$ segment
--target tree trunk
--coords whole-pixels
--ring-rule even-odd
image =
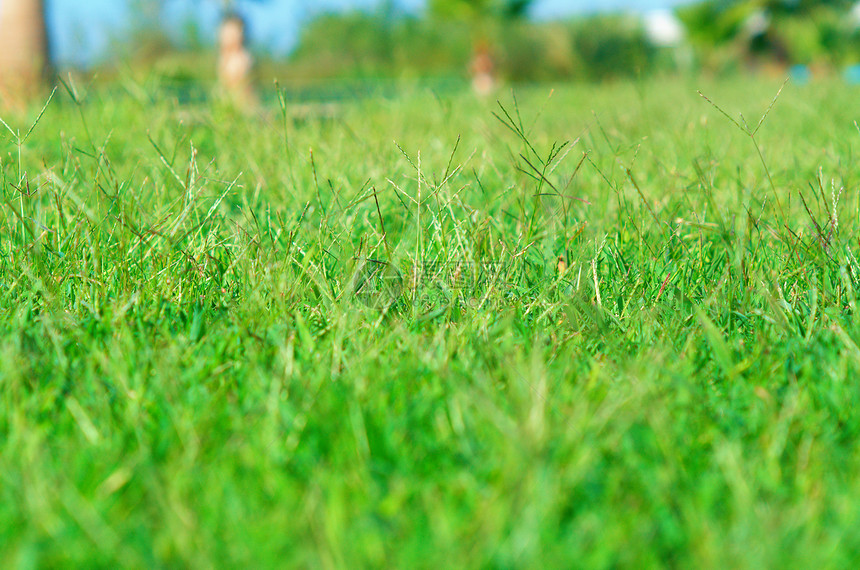
[[[45,22],[43,0],[0,0],[0,106],[22,105],[41,90],[49,68],[48,43]]]

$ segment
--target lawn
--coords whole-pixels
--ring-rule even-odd
[[[0,124],[0,557],[3,567],[634,568],[670,566],[704,568],[856,567],[860,558],[860,325],[855,318],[860,283],[858,90],[832,80],[786,86],[771,108],[781,82],[739,77],[735,80],[657,79],[603,85],[522,86],[482,102],[464,89],[405,84],[380,96],[323,105],[296,101],[287,91],[250,116],[217,102],[178,103],[130,80],[107,86],[62,86],[30,132],[40,106]]]

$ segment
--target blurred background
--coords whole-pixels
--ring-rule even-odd
[[[453,86],[470,84],[478,93],[490,93],[498,85],[522,82],[584,81],[594,82],[662,74],[790,74],[798,83],[835,75],[852,84],[860,79],[860,3],[843,0],[704,0],[605,0],[597,3],[584,0],[231,0],[0,0],[0,92],[21,91],[29,69],[37,82],[48,74],[76,73],[95,81],[132,76],[155,88],[172,89],[182,98],[208,97],[209,87],[219,83],[228,91],[268,94],[276,81],[289,89],[320,89],[336,94],[338,86],[377,85],[409,79]],[[232,20],[237,35],[232,48],[225,24]]]

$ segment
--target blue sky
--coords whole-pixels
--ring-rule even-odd
[[[153,0],[48,0],[49,10],[48,17],[55,56],[62,62],[81,64],[106,56],[113,41],[121,41],[133,23],[131,6]],[[293,47],[301,24],[316,13],[329,10],[369,9],[382,4],[382,0],[269,0],[265,2],[239,2],[240,8],[248,19],[253,32],[255,44],[278,54],[287,53]],[[629,10],[642,12],[654,9],[670,7],[690,0],[535,0],[533,16],[537,18],[555,18],[602,10]],[[184,22],[195,21],[206,36],[212,35],[222,4],[221,0],[165,0],[164,13],[170,16],[170,20]],[[406,10],[421,11],[425,0],[395,0],[395,4]]]

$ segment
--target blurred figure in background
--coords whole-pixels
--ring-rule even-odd
[[[253,59],[247,48],[246,24],[243,18],[235,12],[228,12],[221,22],[218,35],[218,76],[219,82],[226,94],[236,102],[244,106],[252,106],[257,99],[251,82],[251,72],[253,65]]]
[[[495,68],[495,63],[488,43],[484,41],[476,43],[471,62],[472,88],[479,96],[487,96],[493,91],[496,85]]]
[[[41,90],[49,73],[50,67],[43,0],[0,0],[0,108],[22,107]]]

